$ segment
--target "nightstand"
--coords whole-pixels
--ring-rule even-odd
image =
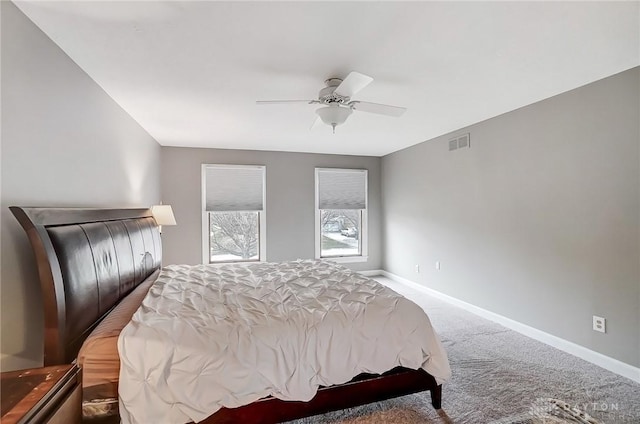
[[[82,399],[81,372],[75,364],[53,366],[2,373],[0,382],[1,402],[1,418],[2,424],[42,423],[55,424],[80,424],[82,419],[81,407]]]

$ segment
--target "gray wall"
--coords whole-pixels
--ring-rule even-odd
[[[1,204],[1,336],[2,371],[40,365],[42,360],[43,319],[39,282],[33,256],[25,234],[8,209],[10,205],[33,206],[148,206],[160,200],[159,180],[160,146],[62,51],[10,2],[1,1],[1,92],[2,111]]]
[[[384,264],[386,270],[462,300],[555,335],[635,366],[640,366],[640,249],[639,164],[640,70],[636,68],[455,132],[451,136],[471,132],[471,149],[448,152],[447,135],[386,156],[382,159]],[[607,335],[592,331],[592,314],[607,317]],[[435,261],[441,261],[441,271],[435,269]],[[421,265],[421,273],[415,273],[415,264]]]
[[[172,205],[178,226],[163,228],[163,259],[165,264],[174,263],[196,264],[202,261],[201,244],[201,164],[249,164],[266,166],[266,253],[268,261],[281,261],[314,257],[315,167],[332,167],[368,169],[369,187],[368,199],[369,245],[369,260],[365,263],[344,264],[354,269],[361,270],[379,269],[381,264],[380,237],[380,157],[365,157],[278,152],[162,147],[162,175],[161,182],[163,203]]]

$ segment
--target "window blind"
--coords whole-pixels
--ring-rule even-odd
[[[367,170],[325,169],[317,169],[318,187],[318,204],[319,209],[366,209]]]
[[[205,167],[205,211],[262,211],[264,207],[264,180],[265,170],[264,166],[243,166],[209,165]]]

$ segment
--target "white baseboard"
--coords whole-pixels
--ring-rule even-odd
[[[585,347],[550,334],[503,316],[476,306],[404,278],[383,270],[379,274],[423,292],[434,297],[487,319],[493,321],[519,333],[568,353],[592,363],[617,374],[640,383],[640,368],[625,363],[589,349]]]
[[[377,270],[371,270],[359,271],[357,272],[367,277],[378,276],[384,275],[384,273],[385,271],[379,269]]]

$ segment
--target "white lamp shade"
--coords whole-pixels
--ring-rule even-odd
[[[171,226],[177,224],[173,213],[171,205],[153,205],[151,209],[152,214],[158,225]]]
[[[336,105],[334,106],[328,106],[317,109],[316,112],[317,114],[325,124],[330,125],[335,128],[338,125],[343,124],[352,112],[351,108],[345,107],[340,107]]]

